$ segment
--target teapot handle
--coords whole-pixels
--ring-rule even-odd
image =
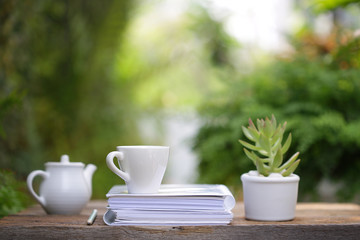
[[[27,186],[30,192],[35,199],[36,199],[44,208],[46,204],[45,199],[43,196],[39,196],[39,195],[35,193],[32,183],[33,183],[33,179],[38,175],[44,178],[44,179],[48,177],[49,177],[49,173],[46,172],[41,170],[35,170],[28,175],[27,180]]]
[[[121,152],[117,151],[113,151],[108,154],[106,158],[106,162],[109,169],[115,173],[117,175],[122,178],[125,182],[129,182],[130,180],[130,175],[127,173],[121,170],[117,167],[115,165],[113,160],[115,156],[119,161],[120,161],[124,159],[124,154]]]

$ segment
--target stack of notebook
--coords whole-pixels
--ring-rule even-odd
[[[181,185],[167,184],[169,185],[162,185],[158,193],[154,194],[129,194],[125,185],[114,185],[106,195],[108,199],[108,209],[103,218],[106,225],[201,225],[225,225],[230,223],[233,217],[231,210],[235,205],[235,199],[227,187],[222,185],[187,184]]]

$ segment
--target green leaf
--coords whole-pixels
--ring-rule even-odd
[[[256,143],[259,139],[260,134],[255,127],[250,127],[250,125],[247,129],[253,137],[255,140]]]
[[[275,130],[271,139],[271,144],[273,144],[277,141],[278,141],[279,138],[281,138],[280,142],[281,140],[282,142],[282,138],[283,134],[281,134],[281,126],[279,125],[276,130]]]
[[[250,144],[242,140],[239,140],[240,143],[245,147],[252,150],[257,151],[261,150],[261,148]]]
[[[273,149],[271,150],[277,151],[280,147],[281,149],[281,139],[277,139],[279,140],[271,147]]]
[[[284,123],[281,129],[282,135],[285,133],[287,122],[284,122]]]
[[[299,154],[299,152],[296,153],[286,162],[278,169],[281,171],[289,167],[290,167],[290,166],[297,158]]]
[[[264,162],[265,163],[268,163],[269,162],[269,158],[261,158],[255,154],[255,153],[251,151],[251,152],[245,148],[243,149],[247,157],[252,160],[256,167],[256,162],[259,161],[265,166]]]
[[[292,138],[292,136],[290,132],[288,136],[288,137],[285,143],[281,149],[282,154],[285,154],[288,150],[291,144]]]
[[[264,150],[259,150],[258,152],[264,156],[269,157],[270,154],[266,151]]]
[[[262,133],[263,132],[264,124],[264,120],[262,119],[257,119],[257,127],[259,132]]]
[[[261,158],[259,157],[260,160],[264,163],[268,163],[272,160],[269,158]],[[264,166],[266,166],[265,164]],[[270,169],[270,168],[269,167],[269,169]]]
[[[249,128],[252,128],[256,130],[256,127],[250,117],[249,120]]]
[[[243,126],[242,125],[242,130],[245,136],[250,140],[254,142],[256,141],[256,140],[252,134],[248,129]]]
[[[274,128],[273,130],[275,131],[277,124],[276,118],[275,118],[274,114],[272,114],[271,123]]]
[[[274,159],[273,163],[272,164],[272,170],[279,167],[281,164],[283,160],[283,155],[280,148],[279,148],[276,153]]]
[[[271,125],[271,121],[266,117],[264,125],[264,135],[269,138],[272,136],[273,130],[273,126]]]
[[[290,167],[285,170],[282,174],[284,177],[288,176],[295,171],[298,166],[300,162],[300,159],[299,159],[293,163]]]
[[[246,155],[249,159],[253,161],[253,162],[256,167],[256,163],[257,157],[255,153],[249,151],[245,148],[243,149]]]
[[[255,162],[256,167],[258,172],[263,175],[266,176],[270,175],[269,174],[269,169],[265,167],[267,166],[262,162],[260,158],[257,158]]]
[[[259,146],[264,150],[270,153],[271,149],[270,141],[269,140],[265,135],[261,134],[260,133],[259,142]]]

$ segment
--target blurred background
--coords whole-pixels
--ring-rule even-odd
[[[167,145],[171,147],[169,163],[163,183],[222,183],[229,186],[237,198],[241,200],[241,174],[255,168],[245,156],[237,139],[243,138],[241,126],[246,125],[249,117],[253,119],[276,115],[278,122],[288,122],[287,133],[292,132],[293,140],[289,155],[299,150],[302,161],[295,173],[300,175],[299,201],[337,201],[360,202],[360,3],[353,0],[255,0],[251,1],[221,0],[74,0],[7,0],[0,3],[0,217],[20,210],[34,202],[28,194],[25,183],[27,175],[33,170],[44,169],[44,162],[59,161],[62,154],[68,154],[72,162],[95,163],[98,168],[93,177],[93,199],[104,199],[107,191],[115,184],[125,183],[106,167],[105,156],[119,145]]]

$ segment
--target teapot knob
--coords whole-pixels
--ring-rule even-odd
[[[61,163],[69,163],[70,161],[69,160],[69,156],[67,155],[62,155],[61,158]]]

